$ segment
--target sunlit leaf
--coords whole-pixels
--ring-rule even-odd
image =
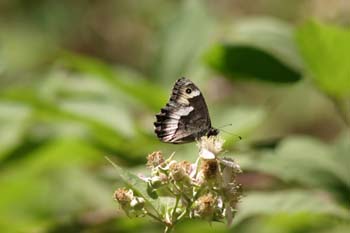
[[[2,101],[0,104],[0,160],[9,153],[17,147],[22,143],[22,138],[26,131],[30,120],[31,113],[31,109],[21,104],[14,102],[8,102]]]
[[[322,90],[334,97],[349,97],[350,95],[350,46],[349,42],[350,40],[350,31],[336,26],[326,25],[314,22],[308,22],[297,30],[297,40],[302,55],[316,85]]]

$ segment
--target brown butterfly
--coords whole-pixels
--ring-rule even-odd
[[[166,106],[161,109],[161,112],[156,115],[156,121],[154,124],[155,128],[155,132],[160,140],[164,142],[178,144],[192,142],[206,135],[206,136],[217,135],[220,131],[217,129],[212,127],[207,106],[199,88],[192,82],[184,77],[178,79],[173,87],[171,96]]]

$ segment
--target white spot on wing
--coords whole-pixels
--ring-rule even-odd
[[[168,124],[172,124],[177,125],[178,124],[178,120],[176,119],[171,118],[169,119],[168,119],[163,123]]]
[[[170,139],[171,139],[173,135],[168,135],[168,136],[161,138],[164,140],[162,141],[168,142],[166,141],[170,141]]]
[[[182,96],[184,95],[180,96],[177,100],[177,102],[185,105],[189,105],[189,102],[186,98],[186,96]]]
[[[186,88],[184,88],[181,93],[178,99],[177,98],[177,102],[185,105],[189,105],[189,99],[193,98],[200,95],[202,93],[197,89],[192,89],[192,92],[190,94],[186,93]]]
[[[173,131],[177,129],[178,128],[177,125],[167,125],[164,130],[165,131]]]
[[[170,112],[169,117],[175,119],[179,120],[181,116],[174,113],[177,113],[175,112],[173,113],[171,113]]]
[[[190,112],[193,111],[194,108],[191,106],[187,107],[183,107],[179,109],[176,113],[177,114],[181,116],[185,116],[189,115]]]
[[[200,95],[201,94],[199,90],[194,90],[190,93],[192,94],[188,94],[189,98],[192,98]]]

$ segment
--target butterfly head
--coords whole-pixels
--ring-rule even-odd
[[[208,137],[213,136],[215,136],[219,134],[220,130],[215,128],[212,128],[212,127],[208,130],[207,135]]]

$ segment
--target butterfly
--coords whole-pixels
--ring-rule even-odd
[[[170,99],[165,107],[161,108],[161,112],[156,115],[156,122],[154,122],[155,132],[159,139],[164,142],[176,144],[192,142],[199,139],[203,136],[208,136],[217,135],[220,131],[217,129],[212,127],[207,106],[203,96],[198,87],[190,80],[183,77],[176,81],[172,91]]]

